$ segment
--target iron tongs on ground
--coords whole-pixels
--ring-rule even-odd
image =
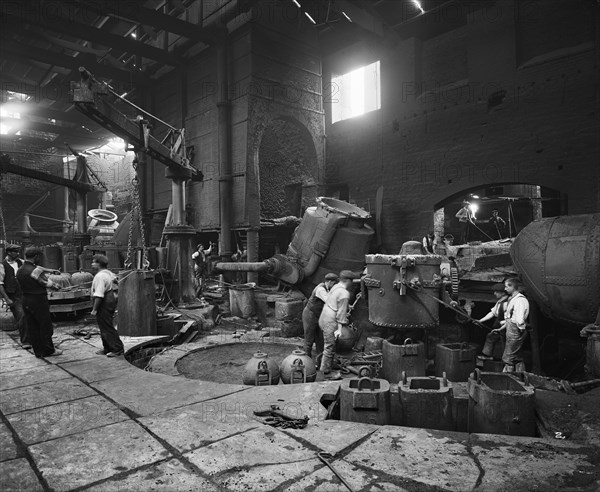
[[[344,478],[337,470],[332,464],[331,461],[334,457],[332,454],[325,452],[319,452],[318,457],[324,464],[330,468],[330,469],[337,477],[347,488],[350,492],[354,492],[354,490]]]

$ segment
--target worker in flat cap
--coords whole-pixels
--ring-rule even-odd
[[[31,246],[25,250],[25,259],[22,265],[18,270],[16,277],[23,295],[23,305],[28,338],[32,346],[33,351],[37,358],[62,355],[63,351],[55,348],[52,340],[53,328],[48,297],[47,289],[59,290],[59,286],[47,276],[51,273],[61,273],[55,270],[48,269],[41,266],[43,255],[42,248]]]
[[[8,244],[6,247],[6,256],[0,265],[0,294],[11,311],[15,320],[15,325],[19,332],[21,345],[26,349],[31,349],[31,344],[27,332],[25,321],[25,314],[23,308],[22,292],[16,278],[16,274],[18,270],[22,265],[24,261],[20,257],[21,247],[17,244]]]
[[[340,374],[332,371],[332,365],[335,352],[335,343],[336,333],[339,333],[341,326],[349,324],[348,315],[349,303],[353,281],[357,276],[354,272],[347,270],[342,270],[339,275],[339,282],[332,287],[326,300],[319,319],[319,326],[323,332],[324,342],[324,350],[320,368],[326,379],[338,379]]]
[[[108,257],[98,254],[93,256],[92,261],[92,269],[96,272],[92,282],[91,293],[93,305],[91,314],[95,316],[100,330],[101,338],[103,345],[103,349],[97,352],[98,355],[105,355],[108,357],[117,357],[123,355],[124,351],[124,346],[114,325],[114,315],[117,305],[117,299],[114,293],[115,276],[108,268]]]
[[[334,273],[327,273],[324,278],[324,281],[318,284],[313,290],[303,310],[302,317],[304,332],[304,346],[306,354],[312,358],[312,348],[316,343],[317,354],[323,353],[324,346],[323,335],[319,327],[319,318],[330,291],[339,279],[338,275]]]
[[[480,361],[493,359],[493,353],[495,345],[503,340],[503,334],[497,331],[495,331],[501,327],[501,322],[504,321],[508,298],[504,283],[497,283],[492,286],[493,293],[496,299],[496,303],[488,314],[479,320],[482,324],[493,319],[492,331],[487,334],[484,346],[482,352],[478,357]]]

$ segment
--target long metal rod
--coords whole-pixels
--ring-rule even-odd
[[[491,329],[482,323],[469,316],[463,311],[459,310],[447,303],[430,294],[422,289],[418,289],[412,286],[406,282],[404,283],[407,287],[415,292],[419,292],[433,299],[440,304],[454,311],[473,323],[491,332]]]

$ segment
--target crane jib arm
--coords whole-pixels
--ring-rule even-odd
[[[72,82],[71,87],[73,91],[73,102],[78,110],[135,148],[144,150],[147,155],[167,166],[172,173],[196,181],[201,181],[203,177],[201,172],[185,163],[181,156],[155,138],[151,134],[144,137],[139,121],[134,121],[120,111],[116,107],[101,96],[108,94],[108,89],[98,83],[83,82]]]

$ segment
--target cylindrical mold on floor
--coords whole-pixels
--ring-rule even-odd
[[[400,404],[402,412],[402,426],[444,430],[455,430],[455,421],[453,415],[453,395],[452,384],[448,382],[447,377],[408,377],[404,376],[399,385]]]
[[[445,372],[449,380],[454,382],[467,381],[471,372],[475,369],[477,348],[476,344],[462,343],[436,344],[435,363],[435,373],[439,378]]]
[[[385,339],[383,343],[383,353],[382,364],[383,376],[389,383],[398,384],[404,371],[408,377],[425,376],[426,359],[424,343],[420,342],[413,343],[412,339],[406,339],[402,345],[393,344]]]
[[[382,379],[359,378],[361,379],[344,379],[340,387],[340,420],[370,424],[387,425],[390,423],[390,386],[388,382]]]
[[[517,376],[506,373],[489,373],[476,370],[469,379],[467,385],[469,396],[469,412],[468,431],[472,433],[489,433],[507,435],[536,436],[535,407],[535,391],[534,387],[519,380]]]

